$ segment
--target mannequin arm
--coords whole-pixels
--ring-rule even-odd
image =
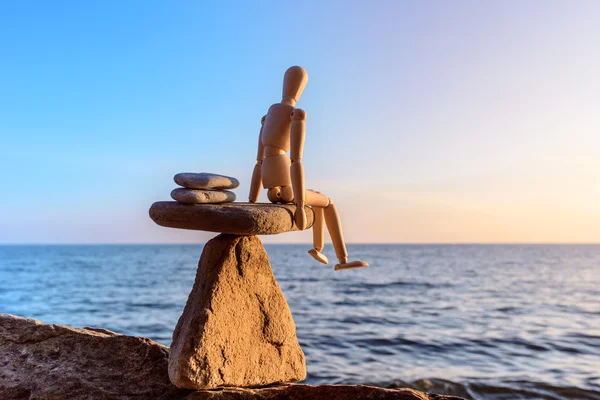
[[[261,171],[262,167],[262,161],[264,158],[264,148],[262,142],[262,131],[265,119],[266,116],[261,119],[261,127],[259,135],[256,162],[253,172],[251,182],[249,196],[249,201],[253,203],[257,202],[259,198],[262,181]]]
[[[306,113],[301,109],[295,109],[292,115],[292,120],[290,140],[291,176],[294,197],[294,201],[296,208],[294,220],[299,230],[305,230],[307,223],[306,214],[304,209],[305,199],[305,193],[304,170],[302,162],[303,149],[305,138],[305,127]]]

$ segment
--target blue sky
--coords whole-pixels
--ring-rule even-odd
[[[298,105],[308,113],[305,159],[307,186],[328,194],[339,205],[347,240],[358,242],[600,242],[600,116],[600,79],[600,3],[592,1],[306,2],[46,2],[0,2],[0,46],[3,55],[0,64],[0,243],[198,242],[211,236],[156,227],[146,214],[151,202],[168,199],[174,173],[185,171],[210,171],[239,177],[238,200],[246,200],[261,116],[280,96],[283,73],[291,64],[305,67],[310,80]],[[284,234],[264,241],[310,242],[310,232]]]

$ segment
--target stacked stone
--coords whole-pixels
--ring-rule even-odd
[[[250,387],[301,381],[306,378],[306,361],[296,335],[296,329],[289,306],[273,274],[267,253],[257,235],[277,234],[297,230],[294,220],[296,206],[292,204],[248,203],[231,203],[236,197],[227,190],[239,186],[237,179],[213,174],[185,174],[175,175],[175,182],[183,187],[173,191],[172,196],[176,201],[154,202],[149,211],[150,217],[160,226],[222,233],[204,245],[194,284],[182,314],[174,331],[168,361],[168,372],[171,382],[179,388],[204,390],[225,387]],[[314,225],[314,211],[306,206],[307,227]],[[220,204],[206,204],[217,201],[231,202]]]
[[[226,189],[233,189],[239,187],[239,181],[231,177],[209,173],[180,173],[175,175],[174,180],[181,188],[174,189],[171,193],[171,197],[179,203],[190,204],[207,204],[230,203],[235,201],[236,197],[235,193]]]

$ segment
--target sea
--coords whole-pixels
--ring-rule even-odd
[[[266,245],[272,268],[292,310],[299,340],[307,359],[307,384],[367,384],[385,387],[410,387],[431,392],[457,395],[469,399],[600,399],[600,245],[348,245],[351,258],[368,260],[370,268],[334,272],[333,265],[320,265],[308,255],[309,245]],[[0,247],[0,312],[38,319],[49,323],[106,328],[122,334],[144,336],[167,345],[193,284],[202,245],[21,245]],[[334,261],[333,249],[329,245],[324,252]]]

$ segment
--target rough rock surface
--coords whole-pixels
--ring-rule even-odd
[[[226,386],[248,387],[303,380],[306,375],[305,358],[296,338],[296,328],[288,305],[271,269],[267,254],[257,236],[238,236],[221,234],[208,242],[204,247],[193,288],[174,332],[169,361],[169,377],[178,388],[202,389]]]
[[[310,400],[355,400],[359,399],[382,400],[465,400],[458,397],[425,393],[408,388],[396,389],[390,389],[361,385],[320,385],[316,386],[295,384],[253,389],[227,389],[220,391],[197,391],[190,394],[185,400]]]
[[[192,204],[204,204],[227,203],[235,201],[236,197],[235,193],[227,190],[204,190],[196,189],[176,188],[171,193],[171,197],[175,200],[181,203]]]
[[[239,235],[254,235],[277,234],[297,230],[294,221],[295,204],[247,203],[201,204],[183,204],[173,201],[155,202],[150,208],[149,213],[152,220],[161,226],[174,228],[206,231]],[[307,218],[307,230],[314,224],[314,214],[311,208],[305,207]]]
[[[47,325],[35,320],[0,314],[0,400],[49,399],[100,399],[111,400],[146,399],[179,400],[253,400],[332,399],[343,400],[366,399],[427,400],[461,400],[457,397],[427,394],[409,389],[384,389],[366,386],[326,385],[317,386],[299,385],[289,385],[252,389],[231,388],[215,391],[193,391],[178,389],[169,382],[167,371],[167,348],[148,339],[121,335],[106,330],[89,328],[79,329],[57,325]]]
[[[210,173],[179,173],[174,176],[175,183],[186,188],[197,189],[233,189],[239,187],[239,182],[236,178]]]
[[[46,399],[109,398],[145,398],[168,399],[187,393],[173,386],[168,378],[167,370],[168,348],[145,338],[120,335],[107,330],[90,328],[78,329],[60,325],[48,325],[35,320],[0,314],[0,399],[19,399],[42,398]]]

